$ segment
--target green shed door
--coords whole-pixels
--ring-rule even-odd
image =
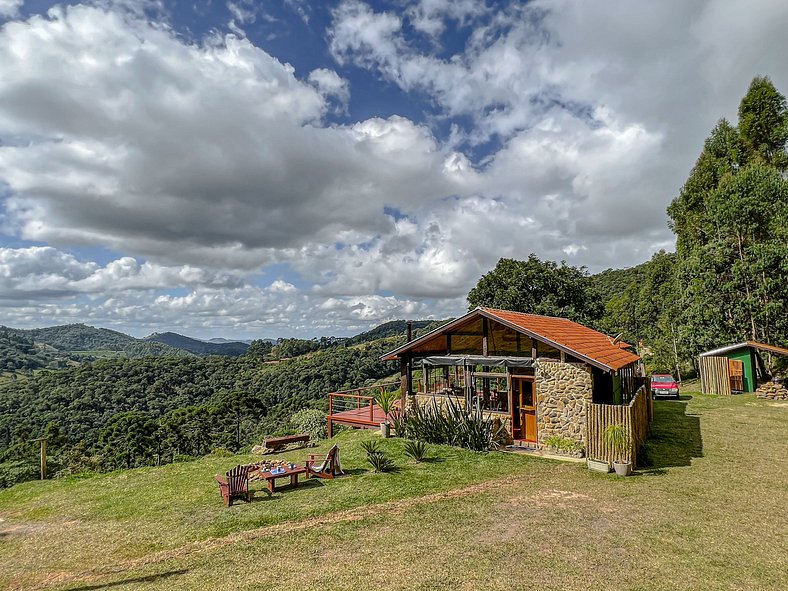
[[[726,356],[731,359],[743,362],[743,366],[744,376],[743,374],[744,388],[744,392],[752,392],[756,390],[753,351],[749,348],[745,348],[729,352]]]

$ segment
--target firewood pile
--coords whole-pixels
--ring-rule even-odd
[[[762,399],[777,400],[788,400],[788,389],[781,383],[771,381],[763,384],[757,388],[756,393],[757,397]]]

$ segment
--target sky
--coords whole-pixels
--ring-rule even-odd
[[[595,271],[635,265],[674,245],[665,210],[680,189],[713,126],[721,116],[735,122],[738,103],[755,75],[769,75],[780,91],[788,93],[788,3],[781,0],[566,1],[394,0],[388,2],[279,0],[109,1],[54,3],[39,0],[0,0],[0,324],[24,328],[79,322],[140,335],[171,330],[198,337],[270,338],[350,335],[390,319],[445,318],[467,310],[467,291],[503,257],[560,260]]]

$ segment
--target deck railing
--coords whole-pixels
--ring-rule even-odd
[[[653,415],[653,410],[650,391],[646,386],[642,386],[628,405],[611,405],[590,403],[586,405],[587,456],[591,459],[611,462],[620,460],[629,461],[636,465],[638,450],[645,441],[647,437]],[[605,440],[604,432],[609,425],[623,425],[628,433],[629,448],[622,458],[615,451]]]
[[[329,433],[333,422],[346,423],[367,426],[375,426],[380,423],[375,417],[375,401],[377,396],[387,391],[397,390],[400,386],[399,382],[391,382],[382,384],[333,392],[328,394],[328,413]]]

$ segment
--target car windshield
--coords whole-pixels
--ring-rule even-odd
[[[663,383],[673,383],[674,379],[672,377],[668,376],[653,376],[652,378],[652,382]]]

